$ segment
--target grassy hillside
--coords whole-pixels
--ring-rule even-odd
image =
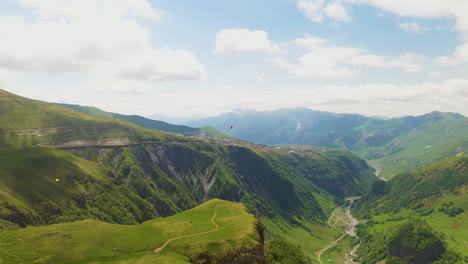
[[[258,222],[253,215],[248,213],[243,205],[215,199],[207,202],[197,207],[170,217],[152,220],[139,225],[130,226],[111,224],[93,220],[37,227],[31,227],[14,231],[0,233],[0,263],[7,263],[143,263],[194,263],[189,261],[211,261],[216,260],[224,262],[246,260],[250,263],[264,263],[262,234],[258,227]]]
[[[7,148],[11,148],[24,147],[41,144],[52,145],[60,145],[75,140],[85,140],[90,142],[105,139],[115,139],[116,142],[136,142],[170,140],[178,140],[179,138],[150,129],[144,128],[127,121],[117,119],[87,115],[64,107],[22,97],[0,90],[0,149]]]
[[[221,132],[211,127],[194,128],[186,126],[180,125],[175,125],[171,124],[161,121],[149,119],[141,116],[135,115],[125,115],[103,111],[103,110],[93,107],[76,105],[64,104],[57,104],[83,113],[84,113],[96,116],[115,118],[125,120],[140,126],[167,132],[182,134],[190,134],[195,133],[204,134],[211,137],[216,138],[233,138],[227,134]]]
[[[434,245],[432,242],[420,249],[413,245],[425,245],[422,241],[411,241],[405,238],[405,234],[413,234],[406,229],[424,230],[432,235],[422,235],[421,239],[431,236],[434,242],[440,240],[442,244],[428,251],[440,251],[438,259],[443,263],[465,263],[468,259],[468,193],[468,157],[456,157],[439,162],[432,165],[410,173],[398,175],[388,182],[375,182],[371,192],[364,196],[358,204],[354,211],[360,217],[369,219],[365,225],[361,226],[361,235],[365,241],[358,252],[364,263],[372,263],[393,256],[404,259],[411,255],[420,255],[415,258],[423,258],[425,254],[418,254]],[[411,223],[420,223],[412,228]],[[391,248],[392,244],[400,245],[395,248]],[[405,263],[414,263],[407,259]],[[390,243],[395,239],[398,243]]]
[[[11,229],[11,224],[22,226],[57,223],[85,219],[97,219],[113,223],[134,224],[156,217],[158,214],[151,204],[137,195],[126,186],[115,184],[113,174],[100,164],[82,159],[60,150],[50,148],[36,147],[35,148],[17,149],[0,151],[0,218],[7,222],[0,223],[0,229]]]
[[[458,155],[466,155],[468,147],[468,138],[465,133],[468,129],[468,119],[460,114],[433,112],[425,115],[414,117],[395,118],[387,120],[349,114],[337,114],[315,111],[303,108],[261,112],[251,111],[224,114],[217,117],[203,119],[186,123],[199,126],[210,125],[221,131],[241,139],[263,144],[284,144],[309,145],[322,147],[343,148],[352,152],[367,160],[380,171],[381,175],[390,178],[399,173],[408,172],[440,160]]]

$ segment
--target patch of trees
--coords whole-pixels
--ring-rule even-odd
[[[458,208],[454,207],[453,202],[449,202],[451,203],[444,203],[443,202],[442,207],[439,208],[439,211],[444,213],[450,216],[450,217],[454,217],[464,212],[465,210],[462,208]]]

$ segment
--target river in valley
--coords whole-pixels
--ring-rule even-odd
[[[328,225],[336,229],[340,222],[345,225],[342,235],[335,240],[331,242],[328,246],[318,252],[317,257],[319,263],[324,264],[321,258],[322,254],[333,247],[346,236],[350,236],[355,238],[359,240],[356,231],[356,227],[359,222],[356,218],[354,218],[351,212],[351,208],[355,201],[361,197],[351,197],[346,199],[346,203],[342,206],[335,209],[330,217],[328,221]],[[347,264],[360,264],[353,260],[357,257],[356,253],[360,245],[360,243],[357,244],[345,254],[344,263]],[[340,213],[340,211],[344,209],[344,217],[340,217],[336,215]],[[332,221],[334,217],[336,221]]]

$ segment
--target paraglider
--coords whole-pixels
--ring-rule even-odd
[[[231,126],[230,128],[232,131],[233,127],[233,126]]]

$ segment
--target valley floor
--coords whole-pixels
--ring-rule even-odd
[[[353,259],[357,257],[356,252],[359,246],[359,238],[356,234],[356,225],[360,222],[352,216],[350,208],[356,200],[361,197],[351,197],[346,199],[346,203],[343,205],[335,209],[329,218],[327,223],[331,227],[337,230],[341,230],[342,234],[336,239],[331,242],[317,253],[317,259],[319,263],[323,264],[328,262],[328,260],[332,260],[332,263],[349,264],[357,264]]]

